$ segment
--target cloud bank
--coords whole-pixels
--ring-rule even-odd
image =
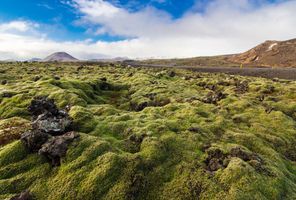
[[[19,20],[0,24],[0,59],[25,59],[33,57],[44,57],[50,53],[57,51],[66,51],[81,59],[93,58],[100,55],[125,56],[132,58],[144,58],[155,57],[159,58],[190,57],[207,55],[230,54],[244,51],[266,40],[284,40],[296,37],[296,0],[272,2],[261,0],[213,0],[205,6],[202,12],[197,11],[198,3],[185,13],[182,17],[175,19],[167,12],[148,6],[136,11],[132,11],[103,0],[73,0],[66,3],[72,6],[80,17],[76,24],[85,27],[95,35],[107,34],[129,38],[121,41],[110,42],[106,41],[69,41],[57,42],[47,36],[42,30],[42,26],[32,22]]]

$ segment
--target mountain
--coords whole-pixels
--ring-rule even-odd
[[[31,62],[35,62],[42,61],[42,59],[38,58],[32,58],[26,61]]]
[[[189,66],[196,67],[200,66],[207,67],[213,66],[218,67],[237,67],[241,65],[252,67],[296,67],[296,38],[291,40],[283,41],[276,41],[274,40],[265,42],[243,53],[236,54],[230,55],[212,56],[204,57],[186,58],[182,59],[152,59],[143,61],[140,63],[146,64],[150,64],[172,66]]]
[[[296,67],[296,39],[292,39],[294,40],[282,41],[267,41],[253,48],[246,52],[239,54],[231,56],[227,59],[231,62],[257,66],[283,67]]]
[[[116,57],[114,58],[103,58],[95,59],[91,59],[88,61],[97,62],[119,62],[129,59],[128,57]]]
[[[17,62],[17,60],[13,59],[8,59],[4,60],[1,60],[0,62]]]
[[[77,59],[65,52],[57,52],[55,53],[54,53],[43,59],[42,61],[48,62],[52,61],[67,62],[78,61],[78,59]]]

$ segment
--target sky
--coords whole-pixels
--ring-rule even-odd
[[[23,60],[34,58],[43,58],[54,52],[64,51],[80,59],[90,59],[120,57],[127,57],[132,59],[141,58],[178,58],[227,54],[243,52],[267,40],[285,40],[296,38],[296,0],[0,0],[0,60],[10,59]]]

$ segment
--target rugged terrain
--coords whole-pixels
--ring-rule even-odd
[[[291,40],[283,41],[267,41],[243,53],[231,55],[220,56],[216,56],[189,58],[182,59],[154,60],[148,60],[142,62],[148,64],[156,64],[176,66],[204,66],[225,67],[240,66],[242,65],[246,67],[296,67],[296,38]]]
[[[55,200],[60,199],[205,199],[296,199],[296,81],[245,77],[222,74],[209,74],[177,69],[147,68],[135,68],[118,65],[99,66],[98,64],[87,65],[82,63],[2,63],[0,70],[0,199],[9,199],[21,196],[26,198]],[[35,134],[44,139],[43,144],[33,143],[26,139]],[[59,157],[51,157],[55,152]],[[65,130],[70,125],[72,130]],[[32,151],[32,146],[39,151]]]

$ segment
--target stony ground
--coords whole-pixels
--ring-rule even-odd
[[[218,74],[209,74],[180,70],[174,70],[76,64],[44,63],[15,63],[0,65],[0,199],[29,199],[173,199],[296,199],[296,82],[277,79],[273,80]],[[24,138],[32,138],[46,134],[48,138],[40,145]],[[68,127],[61,126],[62,121],[69,116],[73,122]],[[39,146],[36,151],[32,151],[30,144]],[[71,136],[71,141],[66,146],[63,142]],[[43,101],[36,103],[36,98]],[[66,127],[72,132],[67,133]]]

